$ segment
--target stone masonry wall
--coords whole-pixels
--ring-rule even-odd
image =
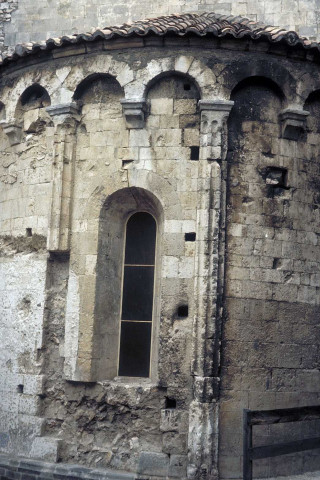
[[[9,379],[1,388],[9,391],[10,402],[0,417],[0,449],[7,452],[17,451],[37,458],[138,472],[144,476],[183,478],[191,478],[214,478],[217,441],[219,381],[221,377],[220,442],[220,471],[223,479],[241,478],[241,417],[243,408],[279,408],[319,402],[318,336],[317,327],[319,295],[319,124],[319,97],[316,91],[320,81],[317,64],[262,52],[266,45],[225,39],[217,49],[213,40],[191,39],[193,43],[169,37],[144,46],[142,39],[129,39],[126,48],[102,50],[103,42],[91,43],[89,56],[84,53],[84,46],[54,51],[55,58],[25,67],[4,69],[1,84],[2,114],[1,197],[1,332],[5,346],[1,352],[1,369]],[[104,244],[123,246],[124,224],[130,213],[145,209],[154,213],[158,223],[158,241],[153,350],[150,379],[118,378],[112,369],[117,362],[117,354],[110,361],[110,330],[117,345],[120,330],[109,321],[113,314],[118,319],[118,312],[99,295],[101,283],[120,298],[119,276],[111,270],[99,277],[100,265],[113,250],[100,250]],[[223,237],[224,179],[228,184],[225,312],[220,353],[220,320],[216,289],[222,290],[224,251],[218,239]],[[291,106],[300,120],[305,118],[304,109],[310,112],[306,131],[302,126],[297,138],[283,138],[280,112]],[[296,456],[291,466],[295,471],[306,468],[306,456]],[[270,464],[265,461],[257,473],[271,474]],[[226,140],[226,118],[232,106],[235,101],[228,125],[229,147]],[[270,438],[270,430],[260,432],[257,442]],[[121,263],[121,247],[112,262]],[[286,432],[283,438],[307,432]],[[220,174],[229,164],[227,179]],[[308,465],[318,462],[311,454]],[[274,463],[280,472],[283,463]],[[31,446],[24,439],[35,439]]]
[[[12,13],[18,8],[18,0],[7,0],[9,1],[1,2],[0,5],[0,52],[6,51],[7,47],[7,44],[5,38],[5,33],[6,25],[10,22],[12,17]]]
[[[43,422],[39,415],[40,395],[42,391],[42,377],[40,373],[39,356],[42,346],[42,328],[44,305],[46,270],[45,242],[42,237],[33,239],[6,236],[0,238],[0,276],[1,280],[0,295],[0,333],[1,343],[0,372],[1,411],[0,418],[0,447],[2,452],[15,452],[21,455],[32,455],[33,441],[41,434]]]
[[[87,310],[91,301],[89,285],[94,285],[97,257],[97,240],[99,220],[91,206],[89,218],[87,207],[103,191],[106,196],[114,191],[116,184],[119,189],[130,186],[128,172],[132,169],[154,172],[160,178],[169,178],[174,184],[184,209],[185,220],[181,222],[169,221],[164,235],[159,234],[158,242],[162,244],[163,266],[159,265],[162,289],[159,363],[153,367],[158,371],[160,388],[154,385],[104,381],[97,385],[69,384],[63,380],[63,361],[61,348],[64,342],[64,320],[68,266],[53,256],[51,265],[52,275],[46,349],[47,396],[44,402],[44,410],[47,420],[46,435],[64,438],[64,448],[59,459],[99,466],[107,466],[152,474],[165,475],[170,461],[169,471],[171,476],[184,475],[186,466],[188,413],[191,389],[190,365],[191,337],[188,332],[192,330],[194,242],[185,242],[184,232],[195,232],[195,225],[198,160],[190,161],[191,145],[199,149],[199,115],[197,111],[198,92],[191,83],[179,77],[170,79],[159,81],[149,92],[150,111],[145,130],[125,130],[120,101],[123,95],[118,84],[107,78],[94,80],[81,94],[83,116],[78,130],[72,247],[70,268],[80,279],[79,287],[81,298],[88,298]],[[104,326],[101,330],[103,342],[99,339],[100,348],[110,356],[110,348],[105,349],[112,335],[106,335]],[[179,304],[189,306],[189,313],[178,315]],[[111,307],[110,302],[104,306],[102,323],[107,324],[106,313]],[[174,403],[174,410],[166,410],[167,397]],[[98,374],[100,378],[108,379],[108,372],[104,370]],[[112,227],[109,222],[104,235],[110,235]],[[105,285],[118,281],[110,278]],[[107,282],[105,276],[97,282]],[[119,289],[113,294],[119,298]],[[165,416],[172,415],[172,422]]]
[[[224,336],[223,334],[220,457],[221,479],[240,478],[241,456],[242,409],[270,409],[319,404],[319,346],[313,342],[319,337],[319,240],[319,163],[318,122],[315,115],[320,101],[311,101],[305,108],[311,112],[308,121],[309,133],[297,141],[280,138],[278,113],[281,108],[281,100],[270,84],[257,82],[244,86],[234,94],[235,105],[229,120],[229,175],[226,301]],[[318,456],[309,452],[303,455],[293,455],[255,462],[255,475],[262,474],[266,476],[287,475],[319,468]],[[312,436],[320,427],[316,421],[311,426],[308,422],[291,426],[256,428],[255,445],[285,441],[288,432],[293,440]]]
[[[179,13],[208,11],[235,16],[240,15],[272,25],[280,26],[297,32],[314,40],[320,39],[320,0],[239,0],[230,2],[225,0],[208,0],[196,2],[188,0],[155,0],[147,1],[135,0],[114,2],[102,0],[89,1],[85,0],[39,0],[36,4],[27,0],[11,1],[0,3],[0,46],[1,44],[1,27],[5,32],[4,48],[13,47],[19,43],[34,41],[76,32],[80,33],[89,30],[94,27],[102,27],[155,16]],[[2,10],[4,18],[2,22],[1,17]]]

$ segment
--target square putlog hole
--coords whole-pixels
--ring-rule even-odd
[[[188,305],[180,305],[177,310],[178,317],[180,318],[184,318],[188,317]]]
[[[266,185],[267,184],[273,187],[286,188],[287,186],[287,173],[288,173],[286,168],[276,167],[269,167],[267,171],[266,181]]]
[[[200,148],[199,146],[191,146],[190,149],[190,159],[195,161],[199,160],[199,156]]]
[[[194,232],[188,232],[190,233],[185,233],[185,241],[188,242],[195,242],[196,238],[196,233]]]

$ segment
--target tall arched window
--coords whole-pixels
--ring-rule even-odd
[[[118,376],[143,377],[150,377],[150,363],[152,328],[154,285],[156,234],[157,227],[156,222],[152,215],[146,212],[139,212],[132,215],[127,222],[126,231],[124,263],[122,286],[120,333],[119,366]]]

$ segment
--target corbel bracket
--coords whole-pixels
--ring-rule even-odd
[[[145,100],[130,100],[123,99],[121,102],[126,121],[127,128],[132,129],[142,129],[145,125],[145,120],[146,104]]]
[[[199,105],[200,111],[213,111],[224,112],[227,114],[229,114],[234,104],[234,101],[225,100],[219,99],[215,100],[199,100]]]
[[[7,136],[9,140],[11,146],[18,144],[21,142],[22,134],[22,126],[14,123],[6,123],[5,121],[1,121],[0,124],[4,132]]]
[[[281,137],[286,139],[293,140],[297,141],[302,139],[304,134],[306,130],[306,120],[309,113],[308,111],[296,109],[289,109],[289,108],[282,111],[279,116],[281,123]]]
[[[46,110],[52,118],[53,117],[58,117],[64,119],[69,117],[73,117],[78,120],[78,114],[79,116],[81,106],[78,104],[73,102],[71,103],[70,103],[54,105],[47,107]]]

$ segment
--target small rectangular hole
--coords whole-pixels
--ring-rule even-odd
[[[191,89],[191,85],[187,83],[183,85],[183,87],[185,91],[190,91]]]
[[[166,409],[176,409],[176,400],[172,398],[166,397],[166,401],[165,406]]]
[[[190,159],[193,160],[199,160],[199,153],[200,147],[198,146],[191,146],[190,149]]]
[[[26,236],[28,237],[32,237],[32,228],[26,228]]]
[[[133,163],[133,160],[131,159],[127,160],[122,160],[122,168],[126,168],[127,167],[132,163]]]
[[[278,167],[268,167],[267,171],[266,182],[269,185],[274,188],[287,188],[287,176],[288,172],[286,168]]]
[[[24,390],[24,385],[20,384],[17,386],[17,392],[22,394]]]
[[[178,307],[177,314],[178,312],[178,317],[183,318],[189,317],[188,316],[188,305],[181,305]]]
[[[190,233],[185,233],[185,241],[192,242],[194,242],[196,239],[196,233],[194,232],[188,232]]]

